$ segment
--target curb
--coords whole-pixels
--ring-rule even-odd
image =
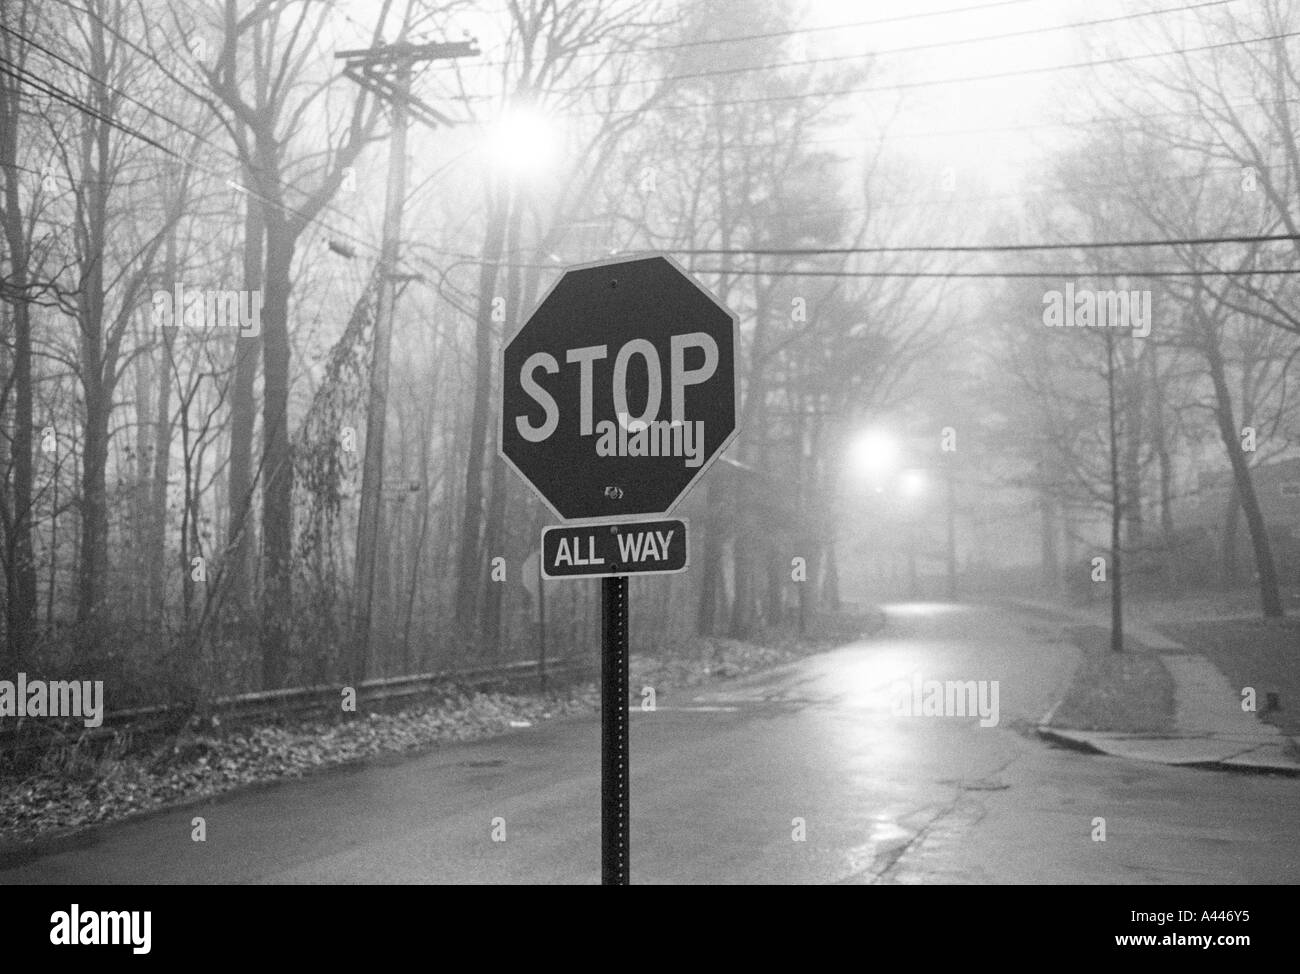
[[[1249,758],[1258,750],[1259,744],[1223,758],[1183,760],[1156,756],[1136,756],[1123,750],[1105,746],[1106,740],[1156,743],[1160,741],[1191,742],[1211,742],[1215,738],[1179,737],[1175,736],[1159,737],[1108,732],[1086,732],[1048,727],[1045,719],[1035,730],[1040,737],[1057,745],[1090,755],[1101,755],[1168,766],[1247,773],[1300,777],[1300,763],[1288,759],[1286,764],[1259,758]]]

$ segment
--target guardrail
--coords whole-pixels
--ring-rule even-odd
[[[106,712],[101,726],[87,729],[82,718],[7,719],[0,722],[0,757],[45,748],[57,743],[94,742],[127,734],[137,740],[179,732],[196,714],[215,719],[220,726],[236,726],[292,716],[301,717],[316,713],[340,712],[342,683],[333,685],[281,689],[224,696],[199,703],[164,704]],[[525,661],[500,665],[366,680],[357,687],[358,711],[434,695],[455,686],[482,689],[540,682],[542,677],[562,684],[589,677],[595,669],[593,662],[578,660],[546,661]]]

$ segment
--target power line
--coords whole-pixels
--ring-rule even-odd
[[[937,207],[955,208],[1000,201],[1016,200],[1029,201],[1048,193],[1059,193],[1058,189],[1049,186],[1015,192],[991,193],[961,196],[951,193],[938,197],[925,197],[914,200],[902,200],[894,202],[801,209],[801,215],[811,215],[868,213],[883,210],[916,210]],[[1110,189],[1136,189],[1204,179],[1208,175],[1227,173],[1241,174],[1241,166],[1207,167],[1202,171],[1146,180],[1136,180],[1130,183],[1090,183],[1085,187],[1089,190]],[[1287,163],[1261,167],[1268,170],[1291,168]]]
[[[39,170],[17,163],[0,162],[0,169],[10,169],[30,174],[39,177],[43,180],[47,177],[53,178],[59,184],[67,183],[71,186],[87,186],[91,185],[117,187],[135,186],[145,182],[157,180],[157,170],[151,169],[145,173],[135,177],[104,179],[76,178],[63,169],[56,170],[52,167],[43,170]],[[134,159],[116,168],[116,172],[125,172],[130,168],[141,164]]]
[[[688,266],[690,273],[729,276],[790,277],[884,279],[1019,279],[1043,279],[1048,278],[1085,279],[1091,277],[1174,278],[1276,276],[1300,275],[1300,268],[1275,268],[1253,269],[1242,268],[1168,269],[1079,269],[962,271],[877,271],[740,268],[694,267]],[[468,255],[432,247],[424,248],[444,256],[458,258],[457,265],[479,266],[490,263],[502,268],[564,272],[568,266],[559,264],[502,261],[485,261],[481,255]],[[670,249],[663,252],[689,256],[693,251]]]
[[[92,80],[120,97],[137,105],[153,115],[164,120],[170,125],[191,135],[196,139],[220,151],[229,151],[208,141],[204,136],[117,87],[98,77],[87,69],[41,44],[34,39],[1,24],[0,30],[14,37],[24,44],[39,50]]]
[[[1192,246],[1300,241],[1300,233],[1262,235],[1229,235],[1225,236],[1101,241],[1086,241],[1016,244],[962,245],[920,245],[830,248],[700,248],[684,249],[676,252],[698,256],[834,256],[905,253],[996,253],[1133,248],[1143,248],[1165,246]]]
[[[956,196],[955,191],[950,191],[940,196],[929,196],[916,199],[903,199],[893,202],[849,205],[801,209],[803,215],[820,215],[832,213],[857,213],[881,210],[906,210],[936,207],[952,207],[1010,200],[1033,200],[1045,194],[1059,194],[1059,187],[1040,186],[1019,191]],[[1288,162],[1256,167],[1243,167],[1239,165],[1207,166],[1194,172],[1185,172],[1162,177],[1111,182],[1088,182],[1082,188],[1092,192],[1100,190],[1131,190],[1204,180],[1208,177],[1231,174],[1239,178],[1245,168],[1253,168],[1257,171],[1288,171],[1292,168]]]
[[[745,42],[806,34],[822,33],[905,22],[963,13],[980,11],[1032,2],[1034,0],[996,0],[992,2],[973,5],[816,27],[803,27],[725,37],[684,41],[646,47],[621,48],[614,51],[575,52],[572,59],[606,58],[613,54],[645,54],[684,49],[693,47]],[[507,66],[513,62],[506,60],[476,62],[476,66],[491,67]]]
[[[880,253],[951,252],[1009,252],[1043,250],[1095,249],[1185,245],[1190,246],[1229,243],[1255,243],[1298,240],[1298,235],[1282,234],[1267,236],[1245,236],[1159,240],[1000,245],[933,245],[914,247],[721,250],[708,248],[680,251],[692,255],[817,256]],[[201,164],[185,158],[175,151],[92,107],[60,87],[1,57],[0,62],[16,70],[0,70],[38,91],[187,163],[218,177],[222,175]],[[755,270],[699,271],[705,273],[753,274],[777,273],[796,276],[909,277],[955,277],[1058,276],[1060,272],[897,272],[765,271]],[[1104,276],[1108,274],[1149,277],[1228,274],[1291,274],[1293,270],[1242,270],[1238,271],[1159,271],[1089,272]],[[331,227],[316,217],[306,218],[332,233],[347,237],[367,247],[378,250],[371,242]],[[1291,33],[1267,38],[1257,38],[1187,49],[1193,51],[1295,36]],[[251,193],[264,202],[305,217],[303,213],[289,206]],[[153,113],[211,145],[207,140],[164,115]],[[1174,51],[1137,57],[1169,56]],[[252,192],[227,180],[235,189]],[[1072,66],[1066,65],[1044,70],[1057,70]]]
[[[1203,118],[1205,113],[1197,111],[1164,111],[1160,112],[1140,112],[1125,116],[1104,115],[1082,118],[974,128],[910,131],[891,133],[878,136],[856,135],[799,139],[801,145],[884,145],[892,142],[919,139],[960,137],[1055,128],[1075,129],[1097,125],[1111,125],[1124,130],[1141,130],[1141,122],[1160,119]],[[715,154],[717,148],[753,149],[776,148],[788,148],[791,140],[745,141],[723,138],[718,140],[694,141],[687,145],[673,148],[675,154],[698,152]],[[1222,107],[1236,110],[1264,107],[1259,100],[1226,104]],[[1269,101],[1270,106],[1300,104],[1300,98],[1282,98]]]
[[[1077,268],[1064,270],[963,272],[959,271],[884,271],[880,272],[829,270],[783,270],[704,268],[690,268],[691,273],[739,276],[800,277],[882,279],[894,278],[911,279],[930,279],[959,278],[983,279],[1020,278],[1034,279],[1045,278],[1062,278],[1075,279],[1095,277],[1174,278],[1191,278],[1225,276],[1274,276],[1300,274],[1300,268],[1256,269],[1151,270],[1117,269],[1098,270]]]
[[[65,180],[72,185],[119,185],[119,180],[72,179],[64,173],[57,173],[52,170],[39,170],[16,163],[10,163],[0,162],[0,168],[10,169],[27,173],[40,177],[44,180],[48,175],[57,181]]]
[[[111,127],[115,128],[144,142],[175,158],[182,158],[178,153],[153,139],[86,104],[56,85],[29,73],[22,67],[0,56],[0,64],[9,66],[0,68],[0,72],[35,90],[70,106]]]
[[[75,96],[19,67],[19,75],[0,66],[0,73],[9,75],[37,90],[97,120],[160,150],[172,158],[225,182],[229,187],[252,197],[262,203],[299,217],[326,230],[333,235],[346,238],[378,254],[380,248],[372,242],[347,231],[340,230],[325,223],[317,216],[312,216],[287,204],[270,198],[236,182],[227,175],[193,159],[185,156],[109,116],[105,115]],[[288,185],[280,181],[276,186],[282,190]],[[0,64],[13,64],[0,56]],[[105,183],[97,180],[81,180],[81,182]],[[220,148],[205,140],[200,140],[215,148]],[[327,208],[338,211],[327,204]]]
[[[958,196],[954,190],[938,196],[927,196],[914,199],[903,198],[890,202],[800,208],[800,213],[806,216],[813,215],[869,213],[878,211],[915,210],[937,207],[949,208],[1012,200],[1029,201],[1048,193],[1059,193],[1059,188],[1040,186],[1012,192],[993,192]],[[1133,190],[1150,187],[1162,187],[1169,184],[1203,180],[1210,176],[1231,174],[1240,177],[1243,167],[1236,165],[1206,166],[1197,171],[1147,179],[1111,182],[1088,182],[1085,188],[1090,191],[1106,189]],[[1253,168],[1259,171],[1290,170],[1290,163],[1280,163]],[[657,235],[668,236],[669,231]]]
[[[1094,68],[1210,51],[1300,36],[1300,30],[1282,33],[1134,55],[1120,55],[1108,58],[967,76],[906,82],[884,85],[801,92],[783,95],[770,95],[748,98],[719,100],[690,104],[659,104],[649,110],[664,112],[672,112],[795,101],[812,98],[831,98],[843,96],[903,91],[956,84],[1025,77],[1086,68]],[[598,110],[570,113],[568,117],[605,117],[611,115],[627,115],[645,109],[624,109]],[[582,91],[586,88],[554,89],[549,94],[567,94]],[[482,99],[495,96],[470,96]]]
[[[257,200],[263,204],[300,217],[331,233],[359,244],[378,255],[379,246],[347,231],[340,230],[326,223],[318,216],[313,217],[284,203],[270,198],[236,182],[227,175],[195,161],[176,155],[189,164],[215,178],[221,179],[232,188]],[[138,53],[157,62],[155,55],[102,19],[97,17],[99,25]],[[166,77],[200,102],[206,101],[206,96],[170,72],[165,72]],[[215,143],[201,136],[197,136],[203,144],[231,158],[242,166],[244,161],[235,151]],[[327,201],[324,208],[348,220],[356,219]],[[275,182],[275,189],[279,191],[294,188],[290,183],[281,180]],[[107,86],[112,90],[121,92],[111,86]],[[181,126],[183,131],[190,131]]]
[[[1098,26],[1143,18],[1225,5],[1237,0],[1206,0],[1198,3],[1099,18],[944,41],[935,41],[859,53],[789,60],[763,64],[718,69],[652,78],[629,79],[621,82],[604,82],[581,86],[583,90],[621,87],[624,85],[666,83],[793,67],[810,66],[955,47],[1032,36],[1077,28]]]
[[[1247,234],[1154,239],[1053,242],[1018,244],[948,245],[903,245],[870,247],[782,248],[668,248],[675,254],[698,256],[786,256],[803,257],[927,253],[1003,253],[1080,250],[1132,249],[1153,247],[1204,246],[1285,242],[1300,242],[1300,233],[1280,233],[1276,234]],[[480,262],[479,258],[474,255],[426,246],[429,251],[470,263]],[[848,206],[810,212],[846,212],[877,208]],[[1204,173],[1192,173],[1168,178],[1174,181],[1203,178]],[[1014,198],[1022,194],[999,194],[986,199]],[[895,205],[902,208],[923,205],[923,201],[919,203],[903,202]],[[1237,172],[1235,167],[1216,167],[1210,171]],[[1137,185],[1154,185],[1167,180],[1143,181]],[[953,205],[950,200],[933,200],[927,202]],[[552,265],[502,265],[541,268]],[[983,198],[971,198],[962,202],[977,202]]]
[[[243,163],[238,155],[229,148],[215,144],[198,133],[172,118],[153,109],[114,86],[102,81],[89,72],[63,57],[38,44],[33,40],[0,25],[0,30],[5,30],[10,33],[67,64],[96,81],[103,84],[112,91],[142,107],[177,128],[190,134],[207,146],[211,147],[237,161]],[[1069,122],[1052,122],[994,128],[963,130],[958,130],[946,132],[901,133],[890,138],[915,138],[967,134],[978,134],[982,132],[1022,130],[1043,127],[1056,127],[1103,123],[1115,120],[1108,118],[1096,118]],[[1236,0],[1208,0],[1204,3],[1155,11],[1149,11],[1096,20],[1043,28],[1036,28],[1031,32],[1065,29],[1070,27],[1096,23],[1101,23],[1192,9],[1204,6],[1211,6],[1234,2]],[[859,22],[865,24],[885,23],[897,20],[908,20],[943,13],[958,12],[966,10],[977,10],[1004,5],[998,3],[935,12],[896,18],[887,18],[883,20]],[[917,49],[968,43],[1004,36],[1016,36],[1027,32],[1022,31],[1004,35],[991,35],[982,38],[962,39],[950,42],[939,42],[918,46]],[[129,44],[137,51],[151,57],[150,53],[124,36],[109,25],[104,26],[120,39]],[[1150,115],[1140,115],[1141,118],[1148,118],[1166,116],[1181,116],[1192,115],[1196,113],[1172,113],[1157,113]],[[187,92],[199,98],[204,97],[188,85],[183,84],[180,80],[169,74],[170,77],[183,87]],[[857,140],[850,138],[828,139],[809,140],[816,143],[848,142]],[[690,45],[718,43],[718,41],[694,41],[683,43]],[[761,147],[767,145],[776,146],[782,143],[748,143],[755,147]],[[1230,43],[1246,43],[1267,38],[1260,38]],[[1056,66],[1051,70],[1058,70],[1072,66]],[[889,139],[872,139],[871,142],[883,142]],[[1237,107],[1251,107],[1253,103],[1236,106]],[[1282,99],[1289,104],[1297,99]],[[1158,56],[1162,56],[1166,53],[1177,53],[1175,52],[1161,52]],[[810,28],[807,30],[821,30],[824,28]],[[574,89],[556,89],[557,92]],[[948,83],[946,80],[932,83]],[[788,33],[796,33],[801,31],[796,30]],[[752,70],[747,68],[733,70]],[[347,214],[340,214],[350,219]],[[954,81],[967,79],[950,79]],[[830,58],[825,60],[834,60],[837,58]],[[281,184],[282,189],[286,184]],[[475,62],[481,64],[486,62]]]
[[[25,44],[43,52],[77,71],[120,97],[141,107],[151,114],[192,137],[196,141],[229,157],[242,165],[242,160],[235,151],[215,143],[196,130],[155,109],[70,60],[23,34],[0,24],[0,30],[16,38]],[[285,205],[258,195],[232,181],[226,176],[200,164],[144,136],[136,130],[118,123],[116,119],[102,114],[76,96],[58,87],[63,96],[37,88],[82,112],[145,141],[178,159],[226,182],[238,191],[248,193],[266,203],[300,215],[304,215]],[[57,86],[21,68],[23,72],[40,84],[54,90]],[[114,185],[114,180],[76,180],[82,184]],[[193,89],[183,86],[187,93],[194,94]],[[136,50],[153,58],[137,46]],[[282,182],[278,188],[286,188]],[[341,232],[331,229],[336,234]]]
[[[171,118],[158,112],[152,112],[154,114],[180,129],[194,136],[206,145],[218,150],[238,162],[242,162],[238,155],[230,149],[223,146],[217,145],[199,134],[194,132]],[[227,178],[226,182],[238,190],[244,192],[248,193],[268,205],[272,205],[305,218],[306,214],[278,201],[272,200],[253,192],[247,188],[233,182]],[[377,252],[375,245],[361,238],[326,224],[317,217],[310,220],[333,234],[345,237],[361,244],[366,247]],[[1099,124],[1111,121],[1116,121],[1118,120],[1101,117],[1074,123],[1044,123],[1049,124]],[[1151,118],[1163,116],[1174,116],[1193,115],[1196,113],[1174,113],[1153,113],[1150,115],[1142,115],[1141,118]],[[122,38],[122,35],[113,29],[113,33],[141,53],[148,54],[143,48],[126,38]],[[331,204],[327,204],[327,209],[340,215],[349,220],[354,219],[351,215],[344,213]],[[203,170],[221,178],[225,178],[223,174],[215,173],[211,170],[206,168]],[[195,94],[192,88],[186,85],[182,85],[188,93]],[[1005,194],[1006,197],[1013,198],[1019,194]],[[1232,0],[1214,0],[1219,3],[1226,2],[1232,2]],[[888,141],[888,139],[879,139],[870,141],[883,142]],[[288,185],[282,182],[278,186],[283,189]],[[1239,107],[1251,107],[1253,103],[1245,104]],[[1039,126],[1021,126],[1018,128],[1031,128]],[[1290,102],[1294,102],[1296,99],[1286,99]],[[112,90],[119,91],[121,89],[116,89],[109,86]],[[833,141],[831,140],[812,140],[815,141]],[[180,84],[179,79],[172,78]],[[932,133],[938,135],[948,133]],[[979,9],[977,8],[961,8],[964,9]],[[1232,43],[1247,43],[1245,41]],[[971,130],[973,133],[981,130]],[[131,97],[122,93],[124,97]],[[691,42],[694,43],[706,43],[704,42]],[[65,59],[59,58],[67,63]],[[1260,39],[1250,39],[1254,41]],[[87,75],[93,78],[93,75]],[[44,47],[40,49],[46,50]],[[997,7],[997,4],[992,5]],[[919,135],[922,133],[915,133]],[[151,143],[156,145],[158,143]]]
[[[1086,125],[1111,124],[1121,121],[1113,116],[1101,116],[1086,119],[1057,122],[1046,122],[977,129],[898,133],[890,136],[862,139],[854,136],[803,140],[805,144],[843,144],[848,143],[883,144],[892,140],[973,135],[996,132],[1033,130],[1040,128],[1073,128]],[[226,146],[215,143],[202,134],[101,79],[74,62],[45,47],[26,35],[0,24],[0,30],[53,57],[123,98],[130,101],[205,145],[243,165],[238,153]],[[1103,23],[1231,3],[1237,0],[1207,0],[1207,2],[1155,11],[1149,11],[1095,20],[948,42],[941,42],[876,53],[894,53],[901,50],[916,50],[951,44],[962,44],[1039,32]],[[1160,113],[1139,113],[1135,118],[1144,120],[1168,117],[1197,117],[1197,112],[1164,112]],[[771,142],[724,143],[729,147],[760,148],[778,148],[788,143],[775,140]],[[708,151],[717,144],[713,142],[689,146],[688,151]],[[1258,102],[1244,102],[1229,107],[1245,109],[1257,106]],[[332,206],[326,207],[346,219],[354,218]],[[184,91],[197,97],[195,90],[183,84]],[[1294,104],[1300,99],[1279,99],[1281,103]],[[758,68],[725,69],[744,71]],[[137,52],[148,54],[142,48],[136,47]],[[287,184],[281,182],[279,188],[286,188]],[[865,55],[848,55],[847,57],[860,57]],[[694,44],[711,42],[689,42]]]

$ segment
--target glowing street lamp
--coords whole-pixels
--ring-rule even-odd
[[[903,499],[911,501],[919,499],[927,493],[928,487],[928,479],[924,470],[916,468],[911,468],[903,471],[898,478],[898,493]]]
[[[897,441],[886,432],[875,430],[863,434],[850,446],[850,461],[853,468],[859,473],[869,478],[879,491],[883,483],[894,471],[899,461],[900,450]]]
[[[908,535],[907,550],[912,597],[918,597],[920,588],[917,564],[920,518],[931,502],[927,500],[941,480],[946,481],[946,550],[948,599],[954,603],[957,599],[956,514],[956,487],[955,472],[950,461],[943,465],[904,466],[904,452],[897,438],[885,430],[873,429],[864,432],[848,445],[847,462],[851,472],[867,481],[875,494],[882,495],[882,501],[892,507],[906,527]]]
[[[489,125],[485,148],[488,164],[501,173],[513,179],[520,179],[545,172],[555,165],[560,155],[560,137],[556,121],[535,106],[522,104],[509,107]]]

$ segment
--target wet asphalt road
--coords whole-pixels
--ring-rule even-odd
[[[632,882],[645,883],[1300,883],[1300,780],[1140,764],[1053,748],[1034,736],[1031,728],[1064,691],[1078,654],[1049,623],[993,608],[913,604],[888,607],[889,625],[881,635],[759,675],[677,694],[659,692],[656,712],[632,712]],[[0,883],[594,883],[599,881],[599,720],[593,717],[549,723],[491,740],[339,769],[89,833],[78,846],[0,869]],[[918,673],[928,680],[998,680],[1000,721],[987,728],[971,717],[905,717],[892,714],[892,688]],[[207,843],[191,842],[191,817],[207,819]],[[1095,817],[1106,821],[1106,842],[1093,841]]]

